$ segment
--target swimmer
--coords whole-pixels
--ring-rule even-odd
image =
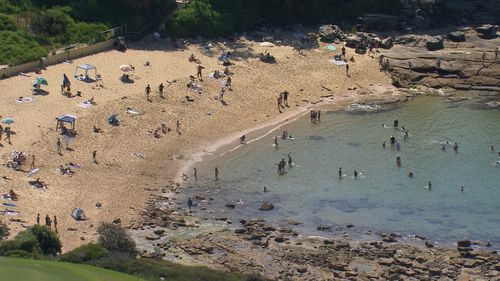
[[[340,167],[338,171],[338,177],[341,178],[342,178],[342,168]]]
[[[357,178],[358,177],[358,173],[355,169],[354,171],[354,178]]]
[[[384,141],[382,145],[385,150],[386,147],[386,142]]]
[[[404,133],[404,139],[406,140],[409,136],[409,130],[406,130]]]
[[[291,168],[292,166],[292,156],[291,158],[290,154],[288,154],[288,164]]]
[[[428,184],[428,189],[432,189],[432,183],[429,179]]]
[[[408,175],[409,178],[412,178],[414,175],[413,171],[410,171]]]
[[[461,187],[461,192],[465,191],[464,190],[464,187],[462,185]]]

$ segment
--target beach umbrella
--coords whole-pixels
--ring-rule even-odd
[[[48,86],[48,83],[46,79],[40,76],[36,78],[33,82],[34,85],[35,83],[40,85],[44,85]]]
[[[2,123],[7,124],[9,125],[14,123],[14,119],[9,117],[5,117],[7,118],[3,118],[1,121]]]
[[[118,68],[122,71],[125,72],[129,72],[133,70],[132,66],[130,65],[122,65]]]

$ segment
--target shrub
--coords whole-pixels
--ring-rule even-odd
[[[0,256],[2,256],[6,254],[8,252],[16,249],[16,242],[13,240],[6,240],[8,241],[4,241],[0,242]]]
[[[0,221],[0,241],[4,238],[9,236],[10,234],[10,232],[8,226],[4,223]]]
[[[135,255],[137,252],[135,243],[120,225],[105,223],[100,225],[97,231],[99,235],[99,243],[107,249],[107,250],[112,251],[124,253],[131,255]]]
[[[0,64],[10,64],[14,65],[30,61],[38,60],[39,58],[46,55],[46,50],[38,43],[34,40],[18,32],[8,31],[0,31]]]
[[[14,257],[21,258],[27,258],[32,256],[31,253],[28,252],[23,250],[15,249],[17,250],[12,250],[5,253],[4,256]]]
[[[41,253],[41,251],[40,247],[36,238],[32,233],[27,230],[26,230],[19,232],[14,238],[12,248],[11,248],[6,252],[14,250],[22,250],[27,252],[30,253],[36,254]]]
[[[36,225],[30,227],[26,230],[33,235],[36,239],[43,255],[56,255],[61,252],[62,245],[60,241],[57,233],[51,230],[44,226]]]
[[[16,31],[17,29],[16,23],[15,23],[13,19],[5,14],[0,13],[0,31],[6,30],[9,31]]]
[[[79,247],[67,253],[64,254],[59,258],[63,261],[75,263],[83,263],[104,257],[108,255],[108,251],[102,246],[94,243],[90,243]]]

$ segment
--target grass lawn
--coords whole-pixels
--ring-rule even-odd
[[[0,281],[143,281],[143,279],[129,275],[96,267],[62,262],[11,258],[0,257]]]

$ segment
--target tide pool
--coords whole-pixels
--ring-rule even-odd
[[[283,127],[260,140],[244,146],[219,158],[201,163],[198,168],[198,181],[190,181],[185,196],[192,197],[197,193],[212,199],[198,204],[194,211],[201,217],[227,217],[232,219],[261,217],[272,223],[283,224],[290,220],[303,222],[296,229],[305,234],[318,234],[316,227],[320,225],[346,226],[353,223],[352,231],[398,232],[404,235],[418,234],[444,243],[459,239],[488,240],[497,248],[500,244],[500,165],[495,166],[500,148],[500,110],[484,110],[467,101],[450,103],[439,97],[420,97],[397,108],[374,113],[347,113],[343,110],[322,113],[319,125],[312,124],[307,116]],[[279,140],[279,149],[273,147],[273,137],[283,130],[287,130],[296,140]],[[289,153],[293,159],[294,166],[287,166],[283,175],[277,173],[277,163],[282,159],[286,160]],[[399,127],[409,128],[409,138],[404,141],[402,131],[391,128],[395,119],[399,119]],[[258,211],[259,206],[266,201],[273,202],[275,209],[271,211]],[[390,146],[389,139],[393,134],[401,144],[400,152]],[[214,166],[219,168],[219,181],[214,180]],[[401,156],[402,167],[396,167],[396,154]],[[228,201],[236,205],[233,210],[224,206]],[[458,153],[453,150],[453,141],[459,143]],[[340,166],[345,176],[341,179],[337,178]],[[353,175],[354,169],[361,173],[356,179]],[[408,177],[409,170],[414,172],[413,178]],[[429,179],[432,183],[432,189],[427,188]],[[493,153],[490,148],[492,144],[496,148]],[[387,148],[381,147],[385,140]],[[204,205],[208,210],[199,210]],[[264,185],[269,192],[263,192]],[[444,142],[446,150],[441,150]]]

